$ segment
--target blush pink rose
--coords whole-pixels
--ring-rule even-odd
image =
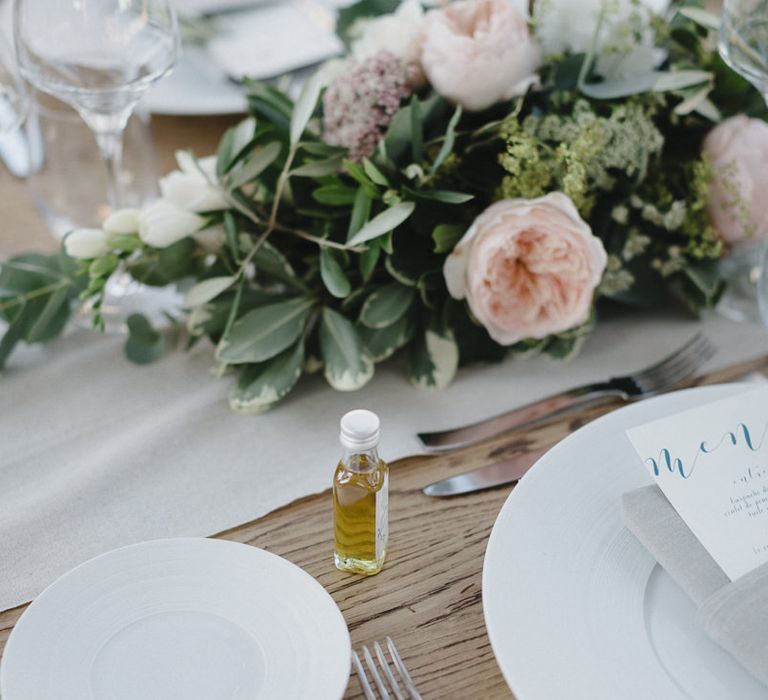
[[[768,238],[768,124],[760,119],[749,118],[744,115],[737,115],[722,122],[706,136],[703,146],[703,152],[714,169],[714,178],[709,192],[708,213],[713,225],[725,242],[734,243],[751,236]]]
[[[425,74],[437,93],[471,111],[479,111],[501,101],[523,93],[539,79],[536,73],[541,57],[538,45],[530,35],[526,17],[508,0],[461,0],[427,13],[424,23],[421,62]]]
[[[449,293],[456,299],[466,299],[473,314],[497,343],[507,346],[528,338],[542,338],[574,327],[588,320],[595,290],[601,279],[608,258],[603,245],[580,216],[571,199],[558,191],[533,200],[513,199],[496,202],[477,218],[445,262],[444,273]]]

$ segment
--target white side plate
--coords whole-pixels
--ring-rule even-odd
[[[314,578],[285,559],[248,545],[213,539],[171,539],[151,541],[115,550],[84,563],[60,578],[38,597],[19,620],[8,641],[0,669],[0,691],[4,700],[186,700],[282,698],[339,700],[349,679],[351,644],[344,618],[332,598]]]

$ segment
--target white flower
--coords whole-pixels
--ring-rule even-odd
[[[223,225],[216,225],[204,229],[193,234],[194,239],[206,253],[217,253],[226,240],[226,232]]]
[[[139,220],[140,212],[136,209],[122,209],[114,212],[106,219],[103,225],[104,232],[106,233],[108,238],[119,235],[129,235],[137,233],[139,229]]]
[[[75,229],[66,236],[64,240],[64,246],[66,254],[71,258],[82,259],[90,259],[106,255],[110,249],[107,241],[107,237],[103,230],[99,229]]]
[[[357,21],[351,29],[352,35],[357,37],[351,45],[351,53],[358,62],[372,57],[381,51],[386,51],[398,58],[416,74],[423,79],[420,59],[424,20],[424,12],[419,0],[404,0],[394,13],[374,18],[364,18]]]
[[[535,32],[546,57],[566,52],[586,53],[591,50],[601,15],[602,22],[596,46],[599,53],[596,65],[597,72],[607,79],[616,79],[652,70],[664,59],[664,53],[654,47],[654,34],[650,24],[650,15],[665,13],[669,0],[539,0],[534,7]]]
[[[139,218],[139,236],[144,243],[156,248],[165,248],[199,231],[205,224],[206,220],[198,215],[180,208],[172,203],[161,199],[141,211]]]
[[[177,162],[180,168],[160,180],[160,189],[163,198],[181,208],[196,212],[201,212],[225,209],[229,206],[222,192],[218,187],[211,184],[216,182],[216,160],[215,156],[199,159],[195,162],[194,158],[188,151],[179,151],[176,155]]]

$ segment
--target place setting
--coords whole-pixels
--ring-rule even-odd
[[[0,691],[3,700],[95,700],[549,698],[768,699],[768,519],[768,232],[762,191],[768,184],[768,9],[759,0],[536,0],[60,0],[4,0],[0,8],[0,310]]]

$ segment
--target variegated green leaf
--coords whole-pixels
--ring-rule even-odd
[[[388,358],[405,345],[413,337],[414,325],[409,315],[405,315],[390,326],[380,329],[371,329],[361,324],[357,326],[357,330],[368,353],[376,363]]]
[[[237,383],[231,391],[229,402],[232,409],[239,413],[249,415],[261,413],[267,410],[289,393],[301,376],[304,362],[304,343],[300,341],[267,362],[246,367],[241,374]]]
[[[297,298],[260,307],[249,312],[235,322],[229,332],[219,343],[215,358],[220,362],[231,364],[259,363],[268,360],[284,350],[295,342],[303,332],[313,304],[312,300]]]
[[[424,333],[419,333],[411,344],[409,361],[409,371],[411,382],[419,388],[428,389],[441,389],[446,387],[452,380],[455,375],[458,365],[459,354],[458,347],[452,335],[440,335],[434,331],[427,329]]]
[[[378,289],[369,296],[361,309],[360,322],[371,329],[380,329],[391,325],[405,314],[413,302],[415,294],[413,288],[404,286],[396,282]]]
[[[326,247],[322,247],[320,253],[320,265],[321,277],[325,286],[332,295],[338,298],[343,298],[349,295],[351,288],[350,282],[332,250]]]
[[[325,369],[325,377],[333,388],[342,391],[351,391],[361,388],[372,378],[374,371],[374,363],[364,348],[361,340],[351,322],[339,313],[326,307],[323,311],[319,332],[320,347]]]

